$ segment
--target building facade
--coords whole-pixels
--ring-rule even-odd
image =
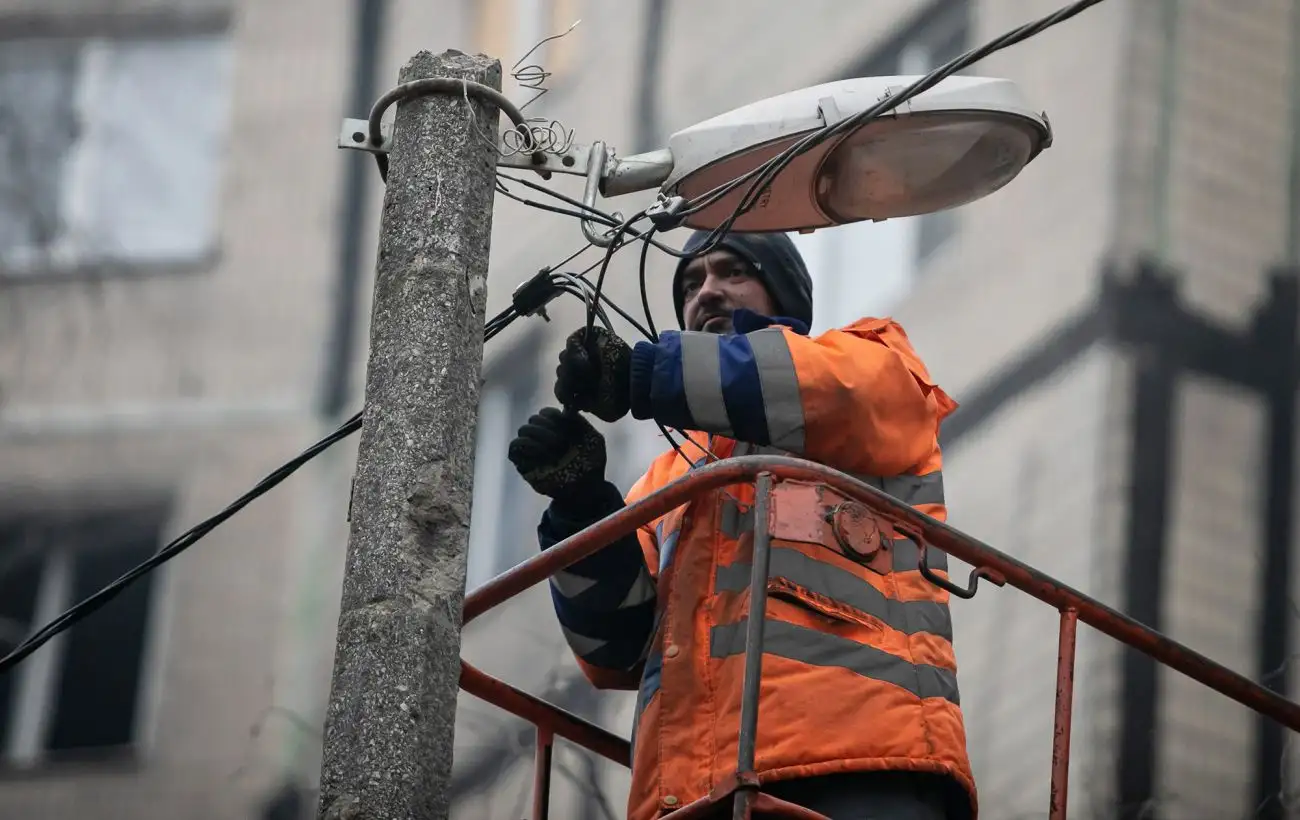
[[[870,4],[547,0],[255,2],[251,0],[0,0],[0,248],[0,640],[11,643],[213,513],[357,408],[380,189],[367,157],[333,148],[341,116],[361,116],[414,51],[452,47],[498,55],[507,69],[542,38],[582,24],[527,56],[550,73],[529,114],[556,119],[580,141],[605,140],[625,154],[661,146],[673,130],[755,99],[838,77],[920,72],[1050,10],[1002,0],[878,0]],[[1285,0],[1231,6],[1206,0],[1109,0],[1042,35],[980,61],[970,72],[1014,78],[1051,117],[1057,141],[1003,192],[953,212],[797,236],[815,278],[817,330],[870,313],[895,315],[959,410],[944,427],[951,523],[1256,679],[1297,696],[1294,531],[1295,264],[1300,233],[1296,207],[1297,10]],[[0,816],[263,818],[310,814],[342,562],[353,444],[337,447],[0,681]],[[1296,787],[1288,736],[1217,694],[1153,666],[1085,627],[1079,641],[1071,795],[1072,817],[1286,817]],[[1047,802],[1057,616],[1017,591],[986,586],[953,608],[963,701],[985,817],[1042,817]],[[584,317],[579,303],[555,302],[549,318],[521,321],[487,347],[480,408],[468,584],[471,588],[534,553],[540,504],[503,458],[512,432],[549,397],[555,354]],[[622,733],[631,726],[631,696],[595,692],[578,677],[540,588],[472,624],[463,638],[470,662]],[[532,736],[527,726],[465,696],[457,719],[456,818],[518,817],[527,812]],[[489,313],[504,307],[515,285],[582,246],[575,223],[501,198],[494,219]],[[553,814],[584,819],[621,816],[627,774],[559,744]],[[611,478],[625,490],[666,442],[627,420],[609,426]],[[648,295],[659,327],[672,326],[669,257],[651,254]],[[639,313],[634,250],[614,258],[606,291],[633,314]],[[601,205],[630,213],[647,200],[633,195]],[[537,92],[509,81],[506,91],[522,103]],[[548,183],[573,196],[582,181],[565,177]]]

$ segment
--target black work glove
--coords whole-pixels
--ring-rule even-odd
[[[631,397],[630,377],[631,349],[623,340],[605,328],[593,326],[589,337],[585,328],[579,329],[568,337],[565,348],[560,355],[554,394],[563,406],[590,413],[607,422],[614,422],[626,415],[630,407]]]
[[[585,419],[576,412],[547,407],[535,414],[520,429],[508,449],[508,458],[526,482],[538,493],[555,499],[566,500],[590,491],[605,480],[606,452],[604,437]]]

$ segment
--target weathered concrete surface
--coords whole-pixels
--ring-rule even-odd
[[[462,95],[422,97],[399,105],[381,228],[367,376],[365,422],[361,437],[331,695],[326,721],[318,817],[359,820],[424,820],[447,817],[459,662],[461,617],[472,489],[473,459],[493,196],[494,148],[479,135],[493,133],[498,112],[471,98],[472,121]],[[500,63],[450,50],[440,55],[420,52],[400,72],[400,82],[435,76],[463,77],[500,89]]]

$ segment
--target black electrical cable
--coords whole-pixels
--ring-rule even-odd
[[[586,303],[590,301],[592,297],[589,290],[573,284],[561,281],[557,282],[552,278],[552,285],[559,291],[576,297]],[[613,326],[603,305],[596,307],[596,315],[604,326],[612,332]]]
[[[0,660],[0,674],[3,674],[58,634],[99,609],[125,590],[134,581],[182,552],[259,497],[284,480],[302,466],[329,447],[360,429],[363,415],[359,412],[332,433],[305,450],[299,455],[269,474],[252,489],[217,514],[190,529],[145,561],[130,570],[107,586],[77,604],[27,638]]]
[[[652,335],[652,332],[638,321],[606,295],[602,293],[598,298],[611,308],[640,334],[651,341],[657,341],[657,335]]]
[[[659,338],[657,330],[655,326],[649,301],[647,285],[647,271],[648,251],[651,244],[650,239],[656,230],[653,226],[646,232],[639,259],[638,274],[640,294],[646,322],[648,327],[648,331],[643,331],[652,342],[658,342]]]
[[[517,195],[510,191],[498,180],[497,187],[498,192],[527,206],[578,218],[587,218],[589,214],[599,221],[617,228],[621,224],[611,216],[585,206],[563,195],[525,180],[518,179],[499,173],[498,177],[521,183],[552,194],[565,201],[572,201],[576,205],[585,209],[588,213],[581,213],[544,204]],[[602,292],[588,291],[596,297],[592,300],[583,299],[591,305],[603,302],[641,334],[653,340],[657,339],[657,334],[652,333],[607,295]],[[590,288],[592,284],[582,277],[601,263],[602,259],[577,274],[560,274],[571,277]],[[561,267],[594,245],[588,242],[568,257],[552,267],[553,269]],[[612,330],[612,323],[604,316],[603,323]],[[629,233],[635,233],[630,229],[624,229]],[[642,259],[646,254],[643,249]]]
[[[616,227],[620,222],[612,214],[587,205],[576,199],[537,183],[499,172],[497,172],[497,190],[509,197],[526,205],[551,210],[552,206],[547,206],[530,199],[526,199],[509,191],[500,180],[505,180],[525,186],[548,195],[571,206],[577,210],[563,210],[559,212],[599,222],[610,227]]]
[[[533,208],[580,219],[590,219],[611,226],[615,226],[619,223],[611,218],[607,219],[600,215],[546,204],[522,197],[510,191],[503,185],[498,182],[495,190],[511,199]]]
[[[686,455],[682,448],[673,437],[666,426],[656,420],[655,423],[664,437],[681,458],[689,465],[694,465],[695,461]],[[683,433],[684,438],[690,440],[688,435]]]
[[[220,512],[187,530],[148,559],[125,573],[97,592],[79,602],[28,637],[0,659],[0,676],[6,673],[54,637],[95,612],[115,598],[139,578],[180,554],[258,498],[264,495],[325,450],[361,429],[364,413],[358,412],[333,432],[272,472]],[[521,316],[512,305],[487,321],[484,330],[484,343],[489,341]],[[596,306],[596,313],[608,327],[609,319],[593,293],[566,281],[566,286],[559,289]],[[582,247],[560,264],[569,262],[590,245]],[[583,272],[592,270],[599,261]]]
[[[554,265],[550,266],[552,270],[563,266],[571,262],[588,249],[594,247],[592,243],[588,242],[564,259]]]
[[[648,338],[654,340],[650,332],[625,310],[603,293],[598,298],[640,333]],[[594,288],[591,283],[580,275],[556,272],[554,276],[566,277],[572,280],[575,284],[582,283],[578,286],[584,288],[584,301],[594,295]]]
[[[553,197],[583,211],[591,219],[611,227],[618,227],[621,222],[612,214],[593,207],[553,189],[529,180],[512,176],[499,172],[497,178],[512,181]],[[652,231],[643,232],[629,225],[624,231],[639,240],[648,241],[662,251],[671,255],[679,255],[678,251],[663,243],[648,239]],[[507,195],[526,204],[531,204],[533,200],[525,200],[508,193]]]
[[[509,198],[527,206],[578,218],[590,218],[634,236],[636,240],[644,242],[641,253],[642,286],[643,304],[646,309],[647,328],[635,319],[601,290],[596,292],[596,301],[605,303],[647,339],[657,342],[658,336],[648,305],[648,298],[645,293],[644,271],[649,247],[651,243],[669,253],[676,253],[676,251],[652,239],[655,227],[642,232],[631,227],[630,222],[621,223],[611,215],[586,205],[577,200],[530,181],[498,173],[497,190]],[[551,195],[562,201],[583,209],[583,213],[551,206],[522,197],[510,191],[501,183],[501,179],[512,181]],[[552,267],[557,269],[593,245],[589,242],[568,258]],[[580,279],[586,272],[577,275]]]
[[[603,285],[613,254],[624,245],[623,235],[630,225],[644,217],[646,212],[642,210],[628,218],[614,230],[602,261],[595,285],[595,299],[590,303],[586,325],[589,336],[594,320],[594,314],[593,309],[600,299],[603,289]]]
[[[326,449],[361,429],[363,413],[359,411],[333,432],[266,476],[256,485],[217,514],[196,525],[169,543],[148,559],[130,570],[105,587],[72,607],[23,641],[0,660],[0,675],[6,672],[58,634],[98,610],[121,593],[136,580],[182,552],[254,501],[279,484]],[[485,323],[484,342],[489,341],[518,317],[511,307]]]

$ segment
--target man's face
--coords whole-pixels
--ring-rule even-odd
[[[743,308],[768,316],[775,315],[776,309],[773,300],[747,261],[725,249],[718,249],[690,261],[681,277],[683,300],[683,318],[687,330],[726,334],[732,330],[731,311]]]

